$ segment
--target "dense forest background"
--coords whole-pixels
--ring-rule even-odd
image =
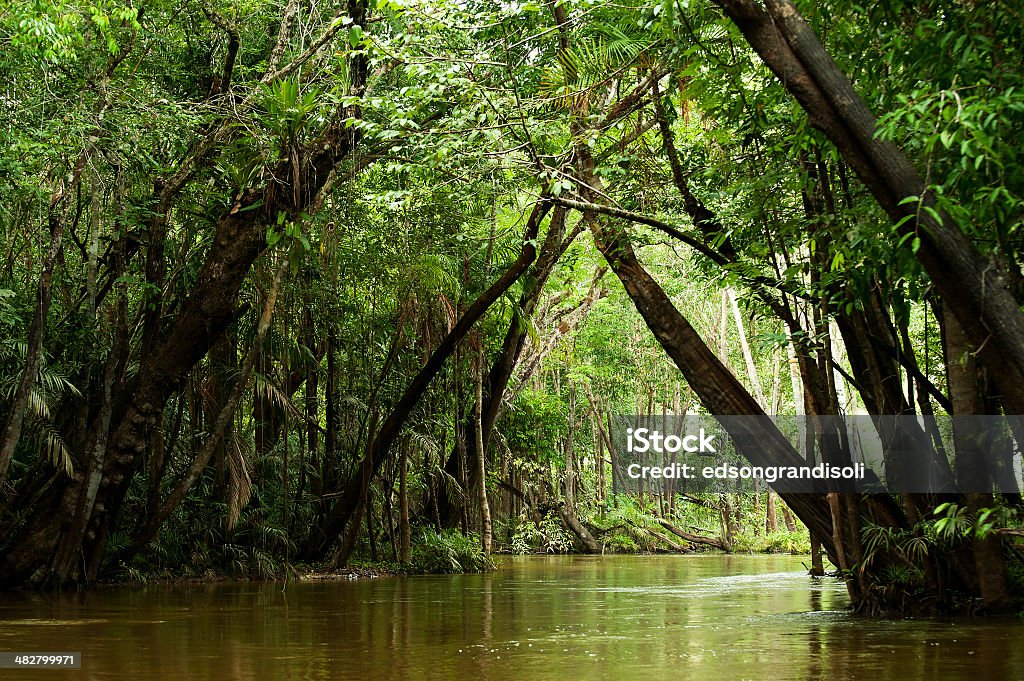
[[[492,551],[822,550],[846,581],[854,606],[865,611],[1016,609],[1024,586],[1016,520],[1020,494],[775,495],[685,495],[668,485],[622,495],[610,430],[613,414],[1024,414],[1021,137],[1024,132],[1023,21],[1018,3],[723,0],[493,2],[426,0],[324,2],[233,0],[29,0],[0,7],[0,130],[0,426],[0,585],[50,586],[174,574],[268,577],[368,560],[421,570],[481,569]],[[800,461],[812,447],[841,462],[846,433],[823,427],[798,448],[772,432],[742,452],[752,461]],[[956,432],[954,449],[923,429],[938,464],[974,477],[978,433]]]

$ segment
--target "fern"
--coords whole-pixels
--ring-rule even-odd
[[[594,35],[577,41],[570,49],[559,49],[555,56],[560,68],[546,70],[542,76],[538,91],[539,96],[556,108],[585,110],[619,77],[630,67],[647,67],[645,56],[648,50],[656,44],[649,36],[629,34],[625,28],[611,24],[598,22],[593,25]]]

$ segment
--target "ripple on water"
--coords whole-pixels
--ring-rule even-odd
[[[699,578],[688,584],[682,584],[597,587],[588,590],[597,592],[695,596],[712,595],[747,590],[753,585],[763,589],[808,589],[808,578],[805,572],[788,572],[766,573],[754,575],[734,575]],[[842,590],[841,584],[837,590]]]
[[[102,624],[111,621],[107,619],[8,619],[6,620],[0,620],[0,627],[27,626],[65,626]]]

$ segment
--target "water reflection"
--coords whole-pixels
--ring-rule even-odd
[[[242,584],[103,589],[84,593],[5,595],[0,607],[0,650],[82,651],[82,671],[4,673],[3,678],[148,679],[433,679],[479,681],[685,677],[890,680],[913,678],[958,679],[978,677],[1013,678],[1024,665],[1024,627],[1016,620],[942,620],[869,621],[845,614],[846,592],[835,580],[813,581],[803,574],[799,558],[760,556],[667,556],[663,557],[565,557],[509,559],[493,574],[379,579],[352,583]]]

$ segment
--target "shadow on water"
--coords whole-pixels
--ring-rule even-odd
[[[0,605],[0,651],[82,651],[82,671],[21,672],[21,678],[258,679],[431,679],[485,681],[672,677],[739,679],[900,679],[1014,678],[1024,666],[1024,627],[1017,619],[871,621],[846,614],[846,590],[835,580],[811,580],[804,573],[798,556],[650,556],[505,558],[499,570],[490,574],[373,579],[356,582],[279,584],[246,583],[104,589],[81,593],[6,595]],[[19,678],[19,672],[4,672],[3,678]]]

